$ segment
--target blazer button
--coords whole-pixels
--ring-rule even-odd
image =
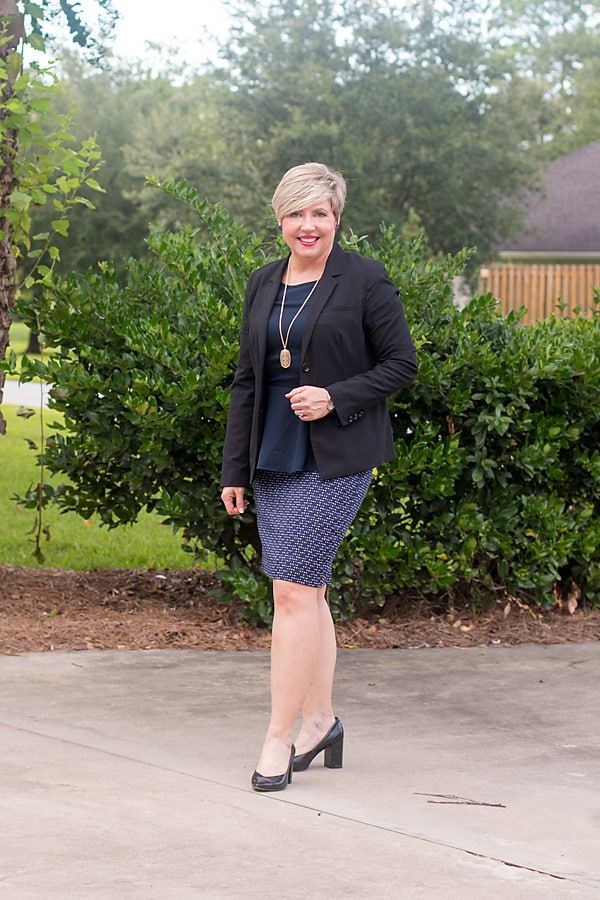
[[[362,411],[360,411],[358,415],[359,418],[362,418],[364,416],[364,412]]]
[[[302,366],[302,370],[305,374],[306,373],[310,372],[310,367],[308,363],[303,363]]]

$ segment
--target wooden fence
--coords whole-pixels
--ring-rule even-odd
[[[536,264],[496,263],[481,269],[479,279],[479,293],[490,292],[500,300],[502,310],[505,314],[524,307],[528,310],[522,322],[529,324],[555,313],[566,316],[572,314],[577,307],[586,312],[594,308],[594,288],[600,289],[600,264],[562,264],[550,265]],[[559,303],[565,307],[559,313]]]

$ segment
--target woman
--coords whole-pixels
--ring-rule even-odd
[[[346,186],[342,176],[319,163],[308,163],[288,170],[273,194],[272,205],[290,254],[255,271],[248,281],[241,329],[239,362],[233,382],[223,457],[221,498],[230,516],[246,511],[245,488],[252,483],[263,556],[263,571],[273,579],[274,613],[271,654],[271,716],[260,759],[251,781],[256,791],[283,790],[292,779],[292,771],[304,770],[324,750],[326,767],[342,767],[343,727],[331,708],[336,652],[334,626],[325,595],[334,557],[366,494],[372,469],[395,456],[386,398],[415,379],[416,371],[415,350],[396,290],[381,263],[341,249],[335,240],[345,202]],[[303,721],[295,743],[293,737],[299,711]]]

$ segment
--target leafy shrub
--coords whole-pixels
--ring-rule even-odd
[[[462,311],[453,304],[451,281],[470,255],[429,259],[422,237],[404,240],[384,227],[378,249],[352,235],[345,244],[382,260],[400,289],[419,354],[420,370],[416,384],[389,400],[398,457],[374,474],[373,485],[337,559],[330,597],[339,616],[408,589],[449,597],[466,589],[474,600],[497,592],[518,594],[546,605],[576,584],[589,601],[600,602],[598,491],[600,487],[600,318],[562,320],[555,318],[525,328],[513,314],[503,319],[492,296],[477,297]],[[182,534],[185,545],[199,556],[217,555],[225,591],[233,590],[247,600],[250,621],[270,622],[271,608],[259,569],[259,540],[253,516],[227,517],[220,501],[219,472],[230,385],[235,366],[242,299],[247,276],[268,257],[258,238],[239,229],[223,209],[205,202],[188,186],[167,181],[159,187],[195,210],[199,226],[170,233],[155,228],[148,239],[153,259],[129,263],[126,283],[121,286],[111,266],[59,286],[33,310],[23,307],[24,319],[39,318],[48,343],[62,349],[46,362],[29,361],[28,373],[53,383],[52,404],[65,415],[65,430],[57,430],[45,452],[47,467],[68,476],[71,481],[45,497],[86,516],[96,513],[110,528],[134,521],[142,508],[159,509]]]
[[[55,490],[46,485],[47,498],[86,517],[96,514],[109,528],[133,522],[141,509],[158,510],[182,533],[185,545],[206,555],[215,550],[228,563],[235,558],[252,560],[258,540],[255,524],[250,514],[234,521],[227,516],[219,498],[218,478],[232,373],[237,357],[240,306],[247,277],[263,257],[258,238],[244,234],[218,206],[212,206],[183,184],[168,183],[163,189],[192,206],[198,217],[198,228],[184,227],[176,235],[154,228],[147,243],[156,256],[149,261],[129,261],[126,285],[120,284],[112,265],[102,265],[100,274],[89,270],[83,278],[73,277],[36,303],[35,310],[24,304],[22,310],[25,320],[38,319],[47,343],[61,349],[45,361],[31,360],[24,366],[29,376],[37,375],[53,384],[50,405],[64,413],[65,427],[57,430],[46,450],[46,462],[50,472],[66,474],[70,481]],[[28,502],[35,502],[35,490]]]
[[[513,314],[503,319],[492,296],[476,297],[464,311],[456,308],[441,293],[410,289],[418,280],[411,276],[405,299],[413,333],[420,347],[418,380],[410,390],[390,403],[398,457],[376,474],[371,492],[347,541],[343,574],[335,584],[343,597],[348,578],[356,595],[381,603],[384,596],[412,588],[433,595],[467,590],[473,600],[496,592],[517,594],[544,605],[554,603],[558,595],[580,590],[589,602],[600,602],[600,524],[598,516],[600,461],[600,316],[563,320],[555,317],[525,328]],[[394,271],[397,249],[389,244],[380,251],[399,285],[407,285],[402,271]]]

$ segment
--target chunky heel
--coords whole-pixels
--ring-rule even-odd
[[[342,732],[330,745],[325,748],[324,757],[324,766],[330,768],[342,768],[343,764],[343,745],[344,737]]]
[[[344,731],[341,721],[336,717],[334,724],[321,741],[311,750],[295,756],[293,762],[293,767],[294,771],[305,771],[317,755],[324,750],[324,762],[326,767],[331,768],[342,768],[343,760],[343,751]]]

